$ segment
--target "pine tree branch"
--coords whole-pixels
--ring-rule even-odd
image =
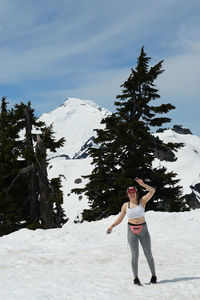
[[[152,111],[153,110],[155,113],[163,114],[161,113],[166,113],[173,109],[175,109],[175,106],[174,106],[169,103],[167,104],[163,104],[159,106],[155,107],[156,106],[152,106],[150,107]]]

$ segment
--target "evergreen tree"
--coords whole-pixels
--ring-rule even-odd
[[[31,107],[30,101],[26,106],[23,102],[20,105],[16,104],[14,109],[7,110],[7,104],[4,97],[2,101],[0,119],[0,225],[1,223],[0,235],[6,234],[24,227],[32,229],[39,228],[46,228],[61,227],[67,220],[62,206],[63,202],[63,194],[61,188],[61,178],[54,178],[49,181],[47,175],[47,159],[46,150],[49,149],[54,152],[64,144],[64,137],[56,142],[52,126],[45,126],[45,123],[38,120],[34,115],[34,111]],[[34,135],[32,131],[33,126],[37,131]],[[24,138],[22,137],[25,131]]]
[[[131,73],[127,80],[122,84],[122,94],[117,96],[118,101],[115,102],[117,112],[105,118],[102,122],[106,128],[97,130],[97,137],[94,142],[99,145],[99,149],[91,149],[90,152],[93,162],[94,168],[91,174],[85,177],[90,180],[84,189],[74,189],[73,191],[77,193],[85,192],[89,199],[90,209],[83,210],[82,218],[89,221],[103,218],[118,213],[126,197],[126,187],[134,184],[134,178],[137,177],[141,178],[151,185],[156,187],[156,192],[152,201],[148,202],[146,209],[174,211],[181,211],[186,209],[185,203],[182,194],[182,189],[178,184],[179,180],[175,179],[176,174],[172,172],[167,172],[166,168],[153,168],[152,163],[155,157],[159,158],[158,152],[171,153],[175,157],[172,151],[176,151],[183,145],[179,143],[165,143],[151,133],[153,127],[159,127],[172,120],[169,118],[159,116],[167,113],[176,107],[170,104],[153,105],[160,97],[154,83],[158,76],[163,72],[162,67],[163,60],[152,67],[149,67],[149,58],[142,47],[135,70],[131,68]],[[139,186],[138,188],[141,196],[144,192]]]
[[[4,96],[1,101],[0,122],[0,225],[0,235],[9,233],[20,228],[21,228],[25,225],[19,221],[23,221],[27,213],[27,201],[22,201],[28,196],[28,190],[23,178],[21,177],[17,182],[15,179],[20,169],[24,167],[23,161],[17,159],[19,155],[21,146],[22,146],[18,136],[19,129],[19,125],[15,122],[14,113],[13,109],[9,110],[7,108],[8,101],[7,103]],[[11,190],[11,185],[13,187]],[[15,185],[13,186],[14,181]]]

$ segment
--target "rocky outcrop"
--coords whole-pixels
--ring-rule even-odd
[[[174,131],[179,134],[191,134],[193,133],[189,130],[191,129],[185,128],[184,129],[182,125],[174,125],[172,129]]]
[[[85,144],[81,147],[80,151],[78,153],[77,152],[73,158],[74,159],[81,159],[85,158],[89,156],[89,148],[94,147],[95,143],[94,142],[95,137],[93,135],[91,138],[87,140]]]
[[[76,184],[80,184],[82,181],[82,179],[80,178],[78,178],[74,180],[75,185]]]
[[[200,208],[200,183],[197,184],[193,186],[190,186],[191,190],[192,188],[192,193],[190,194],[185,195],[186,200],[187,204],[191,207],[190,208],[194,209],[196,208]]]

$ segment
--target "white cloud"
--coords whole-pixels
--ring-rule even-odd
[[[169,10],[171,5],[180,1],[172,0],[161,4],[160,1],[153,1],[153,5],[148,5],[142,6],[136,2],[133,6],[132,1],[126,0],[123,4],[119,1],[112,1],[105,7],[102,2],[79,1],[79,5],[69,1],[52,1],[43,1],[36,5],[35,1],[15,1],[13,5],[9,5],[7,1],[3,1],[4,4],[1,15],[1,37],[5,42],[0,51],[0,69],[1,67],[0,80],[1,84],[18,84],[24,81],[39,79],[51,79],[59,75],[65,75],[73,70],[76,62],[76,56],[86,55],[88,60],[88,67],[90,64],[90,56],[97,57],[97,61],[105,56],[112,60],[112,53],[122,51],[131,44],[132,53],[135,53],[141,45],[134,47],[142,36],[145,42],[146,37],[156,31],[155,27],[162,19],[164,10]],[[54,8],[56,17],[51,17]],[[147,0],[142,3],[147,5]],[[62,59],[63,63],[59,63]]]
[[[178,54],[167,59],[162,67],[166,70],[165,71],[158,80],[158,86],[160,93],[165,95],[167,97],[174,98],[177,102],[181,102],[190,101],[190,103],[199,101],[200,96],[199,91],[200,66],[200,43],[198,42],[186,41],[185,48],[188,48],[188,44],[190,47],[183,53],[182,51]]]

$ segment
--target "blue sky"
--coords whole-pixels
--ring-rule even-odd
[[[158,104],[165,103],[170,103],[176,106],[176,110],[167,115],[172,118],[172,122],[164,127],[170,127],[174,124],[181,124],[191,129],[194,134],[200,135],[199,115],[200,111],[200,17],[200,0],[64,0],[0,0],[0,96],[6,96],[11,104],[22,101],[26,102],[30,100],[38,116],[44,112],[48,112],[59,106],[66,98],[71,97],[94,100],[97,104],[115,112],[114,102],[116,95],[121,93],[120,85],[127,79],[130,73],[130,69],[135,67],[137,58],[143,44],[148,55],[152,58],[151,65],[164,60],[163,67],[165,71],[158,79],[156,83],[161,97]]]

